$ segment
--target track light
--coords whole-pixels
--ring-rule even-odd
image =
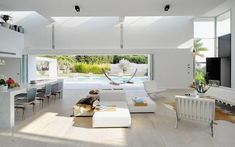
[[[80,12],[80,7],[77,5],[75,5],[75,10],[76,12]]]
[[[164,11],[169,11],[170,7],[170,5],[168,4],[164,7]]]

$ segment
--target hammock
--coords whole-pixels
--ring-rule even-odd
[[[111,81],[110,84],[117,85],[128,83],[128,84],[132,84],[134,83],[130,81],[135,77],[135,76],[137,72],[137,68],[136,67],[135,71],[131,77],[126,81],[122,83],[118,83],[112,80],[107,74],[103,68],[102,71],[106,78],[110,81]]]

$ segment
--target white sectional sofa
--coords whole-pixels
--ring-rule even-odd
[[[133,113],[150,112],[155,112],[156,108],[156,103],[150,98],[148,96],[142,97],[147,104],[147,106],[135,106],[135,104],[132,99],[133,98],[136,96],[126,96],[126,94],[125,90],[102,90],[99,95],[100,95],[101,102],[104,101],[124,101],[128,106],[130,112]]]
[[[100,98],[101,103],[102,102],[105,101],[121,101],[125,102],[126,100],[126,94],[124,90],[101,90],[99,94]]]
[[[219,87],[210,87],[208,91],[206,93],[207,96],[210,96],[216,99],[217,100],[227,104],[230,104],[231,106],[235,106],[235,89],[221,86]]]

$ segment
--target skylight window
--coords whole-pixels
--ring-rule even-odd
[[[154,23],[160,19],[162,17],[160,16],[137,16],[138,17],[134,16],[135,17],[131,16],[126,16],[128,17],[125,17],[123,24],[123,25],[127,27],[130,26],[134,27],[135,26],[141,27],[145,27],[150,25]]]
[[[77,27],[85,23],[94,17],[52,17],[52,18],[58,26],[59,25],[60,25],[64,27]]]

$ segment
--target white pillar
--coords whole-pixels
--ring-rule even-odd
[[[36,80],[37,78],[37,74],[36,71],[37,73],[36,66],[36,56],[32,55],[28,55],[28,78],[29,82],[32,80]]]
[[[54,79],[57,78],[57,60],[51,60],[53,61],[49,61],[49,75],[50,79]]]

